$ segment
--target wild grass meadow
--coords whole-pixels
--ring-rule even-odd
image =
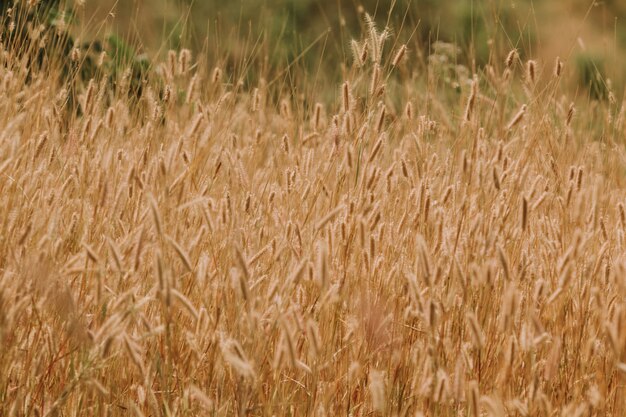
[[[0,416],[516,416],[577,417],[626,416],[626,103],[620,80],[618,37],[613,54],[600,60],[581,34],[552,56],[526,38],[524,29],[512,24],[465,43],[418,36],[419,17],[402,20],[404,8],[347,7],[358,29],[335,42],[329,32],[282,59],[270,59],[280,38],[248,36],[216,48],[211,34],[204,43],[180,36],[181,45],[150,48],[107,34],[107,21],[89,20],[90,1],[75,3],[72,15],[61,2],[0,2],[2,28],[0,42]]]

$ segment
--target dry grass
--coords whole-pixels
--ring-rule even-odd
[[[568,71],[566,58],[557,74],[535,62],[521,63],[515,53],[464,81],[462,98],[450,100],[436,72],[399,43],[395,49],[372,24],[365,40],[353,44],[360,55],[336,88],[337,103],[307,104],[264,82],[248,90],[228,83],[228,72],[195,67],[191,52],[171,56],[138,104],[128,99],[122,87],[115,94],[97,80],[82,87],[80,117],[64,106],[66,93],[49,70],[28,78],[23,64],[7,53],[0,54],[0,415],[124,415],[151,416],[231,415],[550,416],[618,416],[626,414],[626,196],[623,105],[581,101],[575,115],[571,95],[559,84]]]

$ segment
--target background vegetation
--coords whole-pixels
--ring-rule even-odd
[[[95,15],[103,19],[112,9],[115,14],[108,27],[149,51],[184,46],[206,51],[214,59],[227,59],[233,63],[250,56],[255,46],[270,48],[257,53],[275,65],[283,67],[298,58],[299,69],[312,70],[319,69],[319,58],[326,55],[324,73],[333,75],[336,80],[341,77],[338,66],[329,63],[346,60],[350,55],[349,40],[360,36],[363,26],[362,12],[366,11],[374,16],[379,24],[392,26],[401,41],[409,43],[413,52],[427,55],[430,47],[437,40],[456,44],[464,53],[457,58],[466,63],[473,60],[480,65],[489,62],[489,53],[505,54],[514,47],[524,53],[550,62],[556,55],[571,58],[578,66],[580,79],[584,79],[588,67],[598,66],[606,77],[622,82],[623,72],[619,70],[626,47],[626,28],[622,21],[626,16],[626,4],[617,0],[602,1],[576,0],[548,2],[489,0],[474,1],[460,0],[339,0],[335,1],[303,0],[220,1],[166,0],[117,2],[112,0],[86,2],[86,16]]]

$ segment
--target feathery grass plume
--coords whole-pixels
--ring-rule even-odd
[[[517,351],[517,344],[515,335],[508,338],[509,339],[505,355],[506,373],[507,373],[506,378],[510,377],[510,373],[512,372],[516,357]]]
[[[439,316],[440,316],[437,309],[437,306],[433,300],[431,299],[428,303],[427,315],[426,320],[427,321],[428,325],[433,333],[437,329],[439,322]]]
[[[141,359],[141,354],[138,347],[135,343],[130,340],[129,336],[125,333],[123,337],[124,346],[128,355],[139,371],[142,377],[145,377],[145,371],[143,362]]]
[[[286,353],[284,347],[284,342],[283,344],[281,339],[280,342],[281,343],[277,343],[274,356],[272,363],[272,368],[276,371],[281,371],[284,366]]]
[[[235,251],[236,259],[241,270],[241,271],[244,275],[246,282],[249,282],[250,278],[250,273],[248,267],[248,262],[246,261],[244,256],[240,249],[236,246]]]
[[[47,141],[48,143],[48,132],[43,132],[39,137],[39,141],[38,139],[37,144],[35,147],[35,151],[33,155],[33,163],[39,156],[43,148],[46,144]]]
[[[109,238],[107,238],[107,242],[109,246],[110,252],[112,256],[118,272],[122,272],[122,262],[120,252],[117,246],[114,241]]]
[[[539,197],[535,202],[531,208],[531,211],[535,211],[544,201],[547,196],[548,196],[548,192],[547,191],[543,193],[539,196]]]
[[[504,405],[498,397],[494,396],[483,396],[480,400],[487,412],[487,415],[494,416],[503,417],[507,415]]]
[[[376,63],[380,63],[379,48],[379,40],[378,33],[374,19],[367,13],[365,13],[364,17],[367,28],[368,34],[367,46],[370,48],[370,54],[372,62]]]
[[[401,62],[405,55],[407,51],[407,47],[404,43],[398,50],[392,61],[392,65],[393,67],[397,67]]]
[[[408,168],[405,160],[403,158],[401,161],[401,167],[403,176],[408,179],[410,177]]]
[[[410,101],[406,104],[404,113],[406,117],[408,120],[412,120],[414,117],[413,110],[413,106],[411,102]]]
[[[315,131],[318,131],[320,127],[321,119],[322,105],[321,103],[317,103],[315,104],[313,121],[313,127]]]
[[[84,94],[83,108],[84,114],[91,114],[95,95],[96,95],[95,90],[96,89],[94,80],[92,78],[88,84],[87,88]]]
[[[517,290],[513,284],[507,284],[502,303],[501,324],[501,330],[506,333],[511,327],[517,313],[518,303],[518,294]]]
[[[112,129],[114,125],[115,119],[115,110],[113,107],[109,107],[107,110],[105,118],[105,127],[108,129]]]
[[[449,185],[444,192],[443,196],[441,200],[443,206],[444,205],[445,206],[449,199],[452,195],[453,189],[454,191],[454,187],[453,185]]]
[[[381,148],[386,138],[384,132],[379,138],[373,147],[370,153],[370,155],[368,159],[368,163],[372,163],[374,159],[377,155]]]
[[[382,57],[382,53],[384,48],[384,44],[386,41],[391,35],[391,31],[389,28],[385,27],[382,32],[378,35],[378,52],[379,56],[377,61],[381,63]]]
[[[384,127],[385,118],[386,114],[386,108],[384,104],[380,103],[380,108],[376,126],[376,133],[379,134],[381,133]]]
[[[354,131],[355,121],[355,117],[353,112],[349,112],[344,114],[344,127],[345,133],[348,137]]]
[[[330,222],[339,214],[345,210],[345,205],[341,204],[327,214],[316,223],[315,230],[319,231],[322,229]]]
[[[339,117],[338,115],[334,115],[332,119],[331,125],[330,134],[333,140],[332,142],[335,146],[335,148],[339,148],[339,141],[341,137],[341,133]]]
[[[187,389],[189,392],[191,398],[199,402],[202,406],[205,411],[210,411],[214,410],[214,404],[212,400],[204,393],[204,391],[194,384],[190,384]]]
[[[162,220],[158,209],[156,200],[155,200],[154,196],[150,195],[149,198],[149,202],[151,211],[153,218],[153,220],[159,236],[164,236],[163,231]]]
[[[252,113],[256,113],[259,110],[260,96],[259,88],[255,88],[253,91],[252,98],[252,104],[251,109]]]
[[[437,371],[435,382],[436,380],[435,387],[432,398],[434,402],[438,403],[442,403],[446,401],[447,397],[448,387],[448,376],[444,370],[441,369]]]
[[[452,391],[452,396],[454,400],[457,404],[465,399],[465,366],[463,361],[461,357],[458,357],[456,361],[454,376],[451,389]]]
[[[316,266],[315,277],[320,288],[324,289],[328,288],[329,283],[328,262],[328,249],[326,245],[323,241],[319,241],[316,246]]]
[[[101,382],[94,378],[88,379],[88,383],[96,389],[96,390],[101,396],[106,397],[110,394],[108,390],[106,388]]]
[[[212,84],[216,85],[221,82],[222,76],[222,71],[219,67],[215,67],[212,74],[211,80]]]
[[[308,143],[314,139],[319,138],[320,134],[316,132],[312,132],[307,135],[302,139],[302,143],[303,145]]]
[[[536,61],[532,60],[528,60],[526,66],[526,78],[527,82],[533,85],[536,83],[536,70],[537,72],[536,65]]]
[[[70,59],[72,63],[77,64],[81,59],[81,52],[79,48],[75,46],[75,47],[72,48],[70,55]]]
[[[292,369],[297,369],[298,365],[295,342],[293,338],[292,333],[288,325],[284,319],[281,319],[282,335],[282,339],[284,343],[284,350],[287,354],[288,360],[289,358],[289,363]]]
[[[569,285],[573,277],[572,268],[571,264],[568,263],[562,270],[560,274],[559,273],[558,283],[558,287],[562,289],[566,289]]]
[[[182,49],[179,54],[178,61],[178,69],[177,73],[180,74],[186,74],[189,70],[190,65],[191,61],[191,51],[188,49]]]
[[[354,166],[354,158],[352,149],[348,146],[346,146],[345,151],[345,156],[346,164],[349,170],[351,170]]]
[[[292,116],[290,101],[286,98],[285,98],[280,101],[280,115],[284,118],[290,120]]]
[[[177,254],[181,260],[184,266],[188,272],[192,272],[193,268],[190,260],[188,255],[179,243],[170,236],[166,236],[168,241]]]
[[[95,251],[87,244],[83,243],[83,247],[84,247],[88,258],[97,265],[101,262]]]
[[[350,85],[348,81],[347,81],[343,83],[342,88],[343,109],[346,114],[350,111],[350,100],[351,102],[350,95]]]
[[[386,408],[385,385],[385,376],[383,372],[375,369],[370,369],[369,374],[368,380],[369,380],[368,386],[369,390],[372,400],[372,405],[374,410],[380,413],[385,413]]]
[[[221,340],[220,345],[222,356],[227,364],[228,363],[243,379],[250,379],[254,380],[256,377],[256,373],[251,363],[246,356],[240,344],[234,339]]]
[[[544,377],[546,381],[553,381],[557,374],[560,366],[561,352],[561,341],[557,339],[553,343],[547,357],[547,361],[544,370]]]
[[[250,294],[250,289],[249,282],[246,278],[245,273],[239,271],[235,268],[232,268],[230,272],[232,284],[233,288],[238,288],[244,302],[248,304],[251,299]],[[249,304],[246,307],[250,307]]]
[[[485,337],[483,332],[478,322],[476,315],[472,312],[468,312],[466,316],[468,325],[472,339],[472,342],[475,348],[479,350],[483,350],[485,346]]]
[[[307,260],[302,260],[298,265],[298,266],[288,277],[286,281],[286,284],[288,284],[292,286],[297,286],[303,274],[308,262]]]
[[[496,188],[496,190],[500,191],[501,187],[500,180],[500,175],[498,172],[498,168],[497,168],[494,166],[491,172],[492,172],[493,184]]]
[[[163,262],[162,256],[160,252],[156,252],[156,261],[157,277],[158,289],[162,295],[164,291],[166,287],[166,285],[165,268]]]
[[[509,122],[506,127],[506,130],[510,131],[512,129],[522,120],[527,110],[527,105],[523,104],[520,109],[513,117]]]
[[[504,250],[501,246],[497,245],[498,258],[502,266],[504,274],[506,281],[510,281],[511,280],[510,269],[508,258]]]
[[[512,49],[507,55],[506,59],[505,60],[505,68],[510,70],[511,69],[512,69],[514,65],[516,60],[519,57],[517,49]]]
[[[379,177],[380,170],[377,168],[373,168],[370,172],[370,173],[365,183],[366,187],[366,189],[372,191],[377,182]]]
[[[177,64],[178,57],[176,51],[172,50],[169,50],[168,53],[167,57],[169,76],[168,78],[170,79],[174,76],[178,74],[178,70],[179,68]]]
[[[22,246],[24,244],[30,233],[32,228],[32,222],[29,222],[23,232],[18,241],[18,246]],[[94,261],[97,265],[97,258],[96,256]],[[89,255],[89,250],[88,253]]]
[[[471,87],[466,106],[464,116],[464,120],[468,123],[471,119],[475,105],[476,99],[478,92],[478,79],[476,75],[471,83]]]
[[[173,288],[170,290],[171,294],[175,299],[179,301],[182,306],[187,310],[196,321],[199,319],[199,315],[196,309],[191,302],[184,294]]]
[[[478,382],[474,380],[469,383],[468,403],[471,417],[479,417],[480,408],[479,406],[480,396],[479,391]]]
[[[369,91],[370,95],[374,96],[377,92],[380,79],[380,67],[378,63],[375,63],[372,68],[372,72]]]
[[[359,67],[363,66],[365,62],[365,61],[362,57],[362,49],[359,44],[356,40],[352,39],[350,45],[354,63]],[[366,48],[366,46],[363,47]]]
[[[554,72],[554,76],[557,78],[559,78],[561,76],[563,67],[563,63],[561,59],[557,56],[555,60]]]
[[[573,102],[571,103],[570,103],[566,117],[566,124],[565,122],[566,127],[569,127],[570,126],[572,121],[575,114],[575,107]]]

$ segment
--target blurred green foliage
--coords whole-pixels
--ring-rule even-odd
[[[3,45],[27,65],[28,73],[25,82],[30,82],[32,73],[47,69],[58,69],[61,82],[65,84],[68,90],[67,102],[68,108],[79,111],[77,100],[80,89],[92,79],[106,81],[113,90],[118,89],[121,83],[130,97],[140,97],[142,93],[143,83],[149,73],[149,61],[146,56],[139,55],[129,43],[114,34],[98,37],[86,42],[82,42],[74,36],[75,26],[80,21],[71,3],[67,4],[60,0],[41,0],[35,3],[28,3],[24,0],[8,1],[0,1],[0,37],[3,41]]]
[[[390,27],[398,43],[407,43],[411,54],[426,57],[432,53],[432,46],[438,41],[456,44],[462,52],[455,58],[459,64],[482,66],[489,62],[491,53],[505,54],[513,47],[522,46],[522,51],[536,39],[535,27],[528,22],[527,12],[530,6],[529,0],[520,0],[514,3],[499,0],[279,0],[153,0],[164,2],[162,22],[166,48],[161,48],[161,54],[168,48],[190,47],[196,51],[204,50],[208,62],[222,66],[227,74],[233,74],[253,84],[259,74],[244,74],[244,66],[282,68],[292,65],[294,74],[308,73],[313,76],[335,81],[342,77],[342,67],[338,63],[351,62],[350,39],[362,39],[365,32],[364,13],[372,15],[379,28]],[[131,15],[133,6],[129,0],[124,11],[119,9],[118,14]],[[390,42],[386,50],[387,55],[398,45]],[[520,15],[526,20],[520,24]]]
[[[99,9],[101,20],[114,8],[115,19],[114,30],[123,31],[119,35],[151,53],[164,57],[167,49],[190,48],[195,51],[203,51],[207,62],[222,66],[229,75],[246,66],[283,68],[292,63],[294,73],[313,72],[336,78],[342,76],[339,63],[350,62],[350,39],[361,38],[363,31],[363,12],[373,15],[379,27],[390,26],[400,43],[408,43],[410,53],[424,58],[430,55],[432,46],[436,41],[454,43],[462,50],[457,59],[474,70],[490,61],[499,60],[513,48],[518,48],[522,59],[537,58],[537,50],[542,49],[553,55],[544,57],[551,62],[556,55],[564,56],[571,50],[579,29],[584,29],[584,41],[595,48],[603,42],[615,42],[617,51],[626,51],[626,29],[621,22],[626,15],[626,1],[620,0],[570,0],[548,1],[525,0],[184,0],[87,0],[86,16]]]
[[[434,53],[433,46],[439,41],[456,44],[461,52],[455,55],[454,64],[462,64],[474,71],[485,64],[500,59],[512,48],[517,48],[524,60],[533,55],[540,38],[545,42],[566,42],[556,25],[552,33],[550,25],[557,18],[584,21],[616,41],[616,50],[626,50],[626,32],[619,18],[626,16],[626,0],[608,0],[592,4],[587,0],[567,0],[556,2],[541,2],[526,0],[228,0],[86,0],[86,9],[76,15],[80,25],[90,25],[80,37],[95,40],[85,46],[91,51],[107,50],[110,59],[107,70],[115,78],[126,67],[132,67],[133,77],[140,79],[149,66],[141,52],[147,52],[151,58],[164,58],[166,50],[188,47],[197,52],[202,51],[208,65],[221,66],[227,73],[255,84],[261,75],[257,68],[289,68],[293,74],[321,74],[328,79],[340,79],[342,68],[338,63],[351,62],[350,39],[361,39],[364,32],[364,12],[371,14],[380,28],[389,26],[400,43],[408,43],[410,54],[426,58]],[[601,99],[606,68],[615,68],[615,62],[606,61],[606,54],[595,51],[572,54],[573,66],[581,82],[590,87],[592,97]],[[49,8],[51,16],[63,4],[74,4],[73,0],[41,0],[40,4]],[[103,30],[101,24],[93,25],[94,21],[114,21]],[[571,44],[561,44],[559,50],[571,50]],[[0,0],[0,6],[5,7],[13,0]],[[91,65],[94,60],[87,55],[86,64]],[[246,71],[250,68],[256,68],[255,74]]]
[[[218,24],[217,34],[236,27],[244,36],[248,30],[247,22],[253,22],[253,31],[263,31],[264,35],[279,46],[273,52],[273,59],[292,58],[326,32],[330,33],[329,53],[346,53],[345,42],[351,38],[360,36],[363,23],[362,10],[373,15],[381,27],[389,25],[401,39],[407,40],[410,36],[416,43],[433,42],[437,40],[456,43],[466,51],[473,44],[475,57],[481,62],[486,62],[489,53],[487,41],[503,28],[510,32],[514,40],[520,37],[516,19],[517,10],[509,2],[491,1],[454,0],[450,1],[432,0],[364,0],[358,3],[350,0],[327,1],[317,0],[262,0],[258,1],[238,0],[225,2],[221,0],[207,0],[200,2],[192,0],[183,0],[183,4],[191,8],[191,26],[196,29]],[[526,25],[523,36],[534,38],[534,30]],[[524,9],[520,3],[517,9]]]
[[[240,44],[249,37],[256,41],[258,35],[271,44],[269,59],[279,62],[286,59],[292,59],[322,37],[326,42],[325,54],[346,56],[349,52],[347,45],[351,38],[360,37],[363,26],[363,11],[372,15],[381,27],[390,26],[403,42],[410,40],[417,44],[431,43],[438,40],[457,43],[464,51],[472,48],[476,58],[483,63],[489,56],[487,41],[498,34],[504,34],[510,44],[517,44],[523,38],[525,42],[535,39],[534,26],[529,24],[530,0],[505,1],[501,0],[254,0],[153,0],[148,3],[141,0],[132,0],[116,3],[112,0],[92,2],[91,10],[107,11],[112,4],[116,4],[116,15],[122,19],[141,18],[140,25],[121,22],[120,27],[129,27],[136,34],[141,25],[162,26],[161,37],[154,43],[149,39],[140,40],[147,46],[159,48],[164,37],[167,47],[176,48],[183,46],[200,48],[208,35],[210,46],[235,55],[245,48]]]
[[[214,26],[210,34],[230,34],[214,43],[217,57],[225,51],[236,61],[238,54],[247,52],[239,42],[249,33],[262,33],[274,46],[268,53],[271,63],[279,66],[293,61],[311,45],[316,45],[298,62],[304,70],[317,68],[322,50],[330,65],[324,69],[326,74],[333,73],[332,63],[345,62],[350,55],[349,42],[351,38],[360,38],[363,31],[363,11],[372,14],[380,27],[390,26],[400,42],[409,42],[409,49],[424,56],[430,56],[435,42],[440,41],[456,44],[462,52],[456,56],[456,63],[463,64],[470,68],[480,67],[507,54],[510,49],[517,48],[523,60],[535,58],[538,45],[552,44],[554,54],[571,52],[575,32],[586,26],[585,40],[597,46],[591,51],[576,51],[571,57],[577,80],[588,87],[592,98],[601,99],[607,96],[606,78],[610,76],[616,82],[624,76],[614,72],[606,74],[609,66],[608,49],[596,50],[601,43],[614,42],[613,48],[620,56],[610,57],[613,68],[618,68],[621,57],[626,55],[626,25],[621,21],[626,15],[626,0],[606,0],[602,2],[591,2],[587,0],[565,0],[557,2],[540,2],[529,0],[263,0],[257,1],[241,0],[181,0],[180,6],[192,9],[190,25],[200,39],[203,28]],[[573,32],[567,35],[559,30],[569,25]],[[560,20],[564,26],[552,25]],[[554,60],[554,55],[545,59]],[[549,73],[551,63],[547,63]]]
[[[605,61],[604,57],[593,53],[586,52],[576,54],[575,63],[580,83],[588,88],[589,94],[592,99],[603,99],[607,97],[609,92],[609,87],[606,80]]]

